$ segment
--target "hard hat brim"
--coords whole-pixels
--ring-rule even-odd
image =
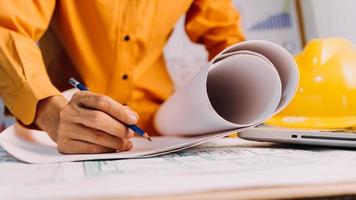
[[[266,121],[265,124],[272,126],[286,127],[291,128],[314,129],[322,130],[325,129],[331,130],[336,129],[356,129],[356,116],[338,117],[339,118],[315,117],[293,116],[284,116],[282,117],[278,116],[274,116],[274,117]]]

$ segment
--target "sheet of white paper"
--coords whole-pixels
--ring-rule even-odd
[[[239,139],[228,139],[224,138],[176,153],[151,158],[104,161],[73,162],[49,164],[28,164],[17,162],[7,154],[0,150],[0,195],[2,199],[43,199],[88,198],[92,199],[110,197],[144,197],[179,194],[185,194],[195,192],[213,191],[262,187],[308,185],[334,184],[348,182],[356,182],[356,174],[352,173],[356,164],[356,155],[354,151],[344,150],[336,150],[320,148],[304,148],[296,149],[286,146],[274,146],[269,143],[261,143],[246,141]],[[337,162],[330,162],[330,158],[337,158]]]
[[[231,130],[243,127],[250,127],[259,124],[281,110],[290,102],[296,91],[298,85],[299,75],[297,67],[293,57],[286,50],[279,46],[270,42],[264,41],[247,41],[230,46],[216,56],[205,66],[201,70],[187,85],[174,93],[160,108],[155,117],[155,125],[158,131],[165,135],[193,135],[207,133],[224,130]]]
[[[111,159],[119,159],[130,158],[147,157],[181,150],[182,149],[198,145],[216,138],[220,138],[231,134],[231,131],[220,132],[206,135],[191,137],[179,137],[175,136],[157,137],[153,137],[151,142],[140,138],[133,138],[132,140],[134,148],[130,151],[113,153],[99,154],[82,154],[70,155],[62,154],[57,151],[56,145],[48,136],[45,132],[41,131],[31,130],[23,128],[19,125],[15,124],[0,134],[0,145],[8,152],[20,160],[31,163],[49,163],[60,162],[77,161],[88,160]],[[26,137],[20,137],[20,135],[25,135]],[[25,138],[32,138],[30,139]]]

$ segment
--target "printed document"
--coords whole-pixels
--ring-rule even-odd
[[[356,165],[356,154],[350,150],[334,150],[322,148],[292,148],[288,146],[278,146],[268,143],[246,141],[236,138],[223,138],[171,154],[148,158],[58,163],[42,164],[27,164],[17,160],[4,151],[0,151],[0,193],[1,199],[48,199],[83,198],[135,197],[139,198],[155,196],[183,194],[198,192],[218,191],[231,189],[240,190],[250,188],[261,188],[276,187],[276,193],[280,186],[287,187],[303,185],[304,186],[311,186],[352,182],[356,183],[356,173],[353,173]]]

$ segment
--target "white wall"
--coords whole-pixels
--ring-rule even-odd
[[[314,38],[327,37],[342,37],[347,38],[352,41],[356,45],[356,0],[302,0],[302,8],[305,30],[305,34],[307,41]]]

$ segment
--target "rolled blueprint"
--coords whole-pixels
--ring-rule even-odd
[[[164,135],[197,135],[229,130],[237,130],[257,125],[269,118],[283,109],[291,100],[295,94],[298,85],[299,77],[298,69],[293,57],[283,48],[273,43],[265,41],[247,41],[230,46],[222,51],[207,64],[200,71],[191,81],[182,88],[178,90],[161,106],[156,115],[154,120],[155,126],[160,133]]]

